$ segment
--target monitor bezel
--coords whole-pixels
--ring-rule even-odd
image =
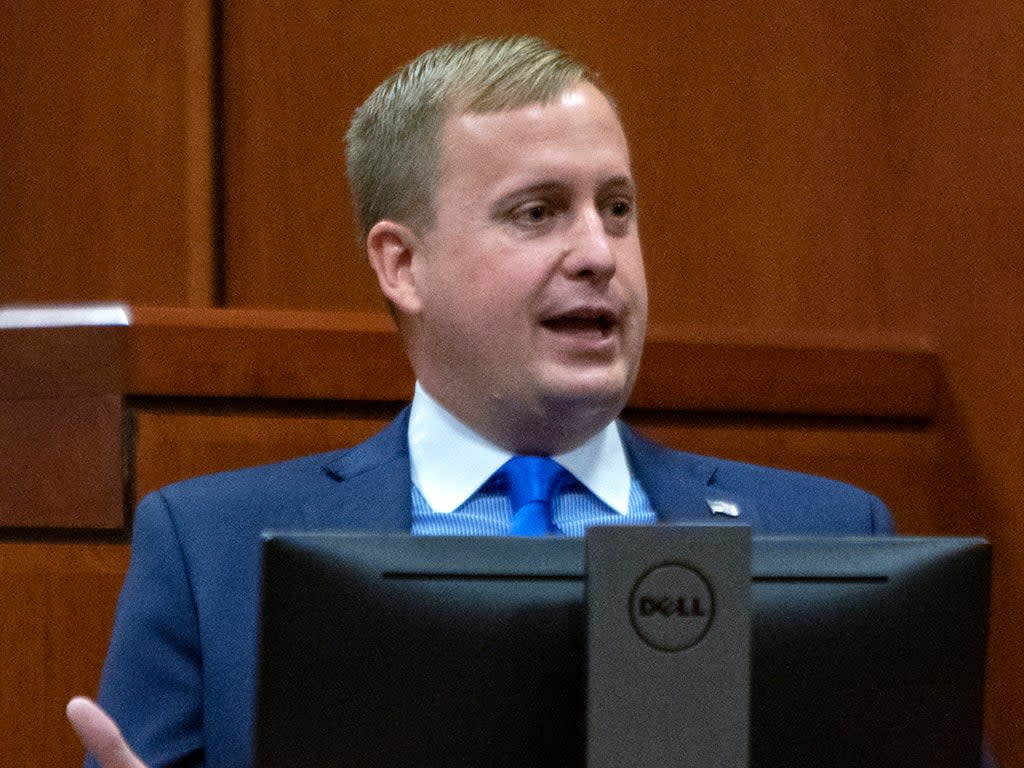
[[[430,670],[439,638],[454,635],[460,612],[437,614],[437,586],[444,578],[465,585],[478,578],[513,587],[496,595],[543,594],[547,583],[562,595],[532,619],[542,635],[551,620],[557,624],[546,642],[567,660],[536,674],[559,674],[567,664],[584,665],[583,539],[456,538],[364,533],[295,532],[265,534],[263,603],[256,736],[257,766],[307,765],[347,759],[360,766],[445,765],[584,765],[584,666],[546,688],[543,680],[529,680],[533,667],[503,667],[485,673],[486,654],[474,657],[482,684],[450,697],[461,700],[451,707],[442,680],[431,681]],[[888,763],[963,767],[980,754],[991,553],[984,539],[956,537],[754,537],[753,544],[751,751],[755,767],[817,763],[842,766]],[[863,633],[865,671],[858,675],[842,673],[847,660],[815,651],[840,628]],[[495,725],[494,712],[510,720],[508,712],[546,712],[547,698],[562,696],[544,717],[562,724],[553,734]],[[778,592],[770,600],[795,607],[817,599],[809,614],[795,622],[763,604],[765,594]],[[419,658],[398,659],[436,617],[438,624]],[[406,632],[402,641],[374,651],[374,632]],[[487,643],[498,644],[514,633],[511,623],[487,629]],[[841,711],[845,727],[811,727],[832,710]],[[363,646],[357,662],[333,643]],[[565,594],[576,592],[578,609],[565,608]],[[871,625],[871,610],[886,610],[882,623]],[[435,709],[450,709],[440,722],[430,721]],[[388,679],[395,669],[405,669],[403,680]],[[400,707],[388,704],[388,697],[408,699]],[[852,593],[861,617],[850,616]],[[915,688],[901,699],[899,685]],[[364,681],[353,691],[347,681]],[[478,736],[488,744],[467,744]],[[788,706],[794,716],[780,718]]]

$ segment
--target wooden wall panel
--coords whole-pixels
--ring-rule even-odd
[[[101,396],[54,399],[21,399],[14,401],[0,400],[0,448],[4,478],[0,485],[0,527],[39,528],[95,528],[120,529],[125,523],[122,466],[123,402],[119,394]]]
[[[229,404],[225,405],[207,404],[163,405],[155,402],[141,404],[135,409],[137,434],[134,467],[136,500],[169,483],[203,474],[271,462],[351,446],[377,432],[390,421],[397,409],[386,405],[317,407]]]
[[[73,768],[82,764],[83,752],[63,713],[66,702],[75,694],[95,695],[110,633],[115,604],[128,561],[128,544],[80,544],[0,542],[0,646],[4,657],[0,669],[0,743],[3,749],[3,764],[12,768]]]
[[[0,302],[119,300],[199,305],[210,304],[214,285],[212,195],[210,25],[206,0],[163,0],[142,4],[95,0],[75,3],[0,1],[0,134],[3,144],[0,172]]]
[[[225,87],[226,249],[229,305],[380,309],[370,272],[357,255],[343,172],[343,135],[353,109],[387,73],[433,44],[476,33],[538,33],[580,55],[603,73],[621,105],[632,140],[642,203],[642,234],[651,273],[652,319],[736,326],[873,327],[883,319],[879,257],[888,246],[883,212],[899,177],[887,152],[900,133],[887,117],[909,77],[898,43],[913,21],[856,8],[827,8],[809,0],[760,10],[738,0],[710,5],[662,1],[641,4],[627,13],[611,1],[489,6],[464,1],[436,7],[424,16],[401,0],[337,3],[313,0],[285,12],[276,4],[225,3]]]

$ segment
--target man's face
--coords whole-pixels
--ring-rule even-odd
[[[409,337],[414,368],[425,389],[459,418],[495,442],[516,451],[553,453],[575,447],[618,415],[632,388],[642,349],[647,315],[646,285],[636,220],[636,202],[627,144],[619,119],[606,98],[591,84],[583,82],[550,103],[497,113],[456,115],[447,119],[442,136],[441,179],[435,198],[435,226],[420,236],[410,268],[419,302]]]

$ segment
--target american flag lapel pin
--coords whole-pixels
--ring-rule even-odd
[[[739,517],[740,513],[739,507],[734,503],[729,501],[718,499],[708,499],[707,502],[712,515],[721,515],[733,518]]]

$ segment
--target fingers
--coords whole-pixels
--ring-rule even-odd
[[[103,768],[146,768],[128,746],[115,722],[94,702],[84,697],[75,697],[68,704],[66,710],[67,717],[87,752],[91,753]]]

